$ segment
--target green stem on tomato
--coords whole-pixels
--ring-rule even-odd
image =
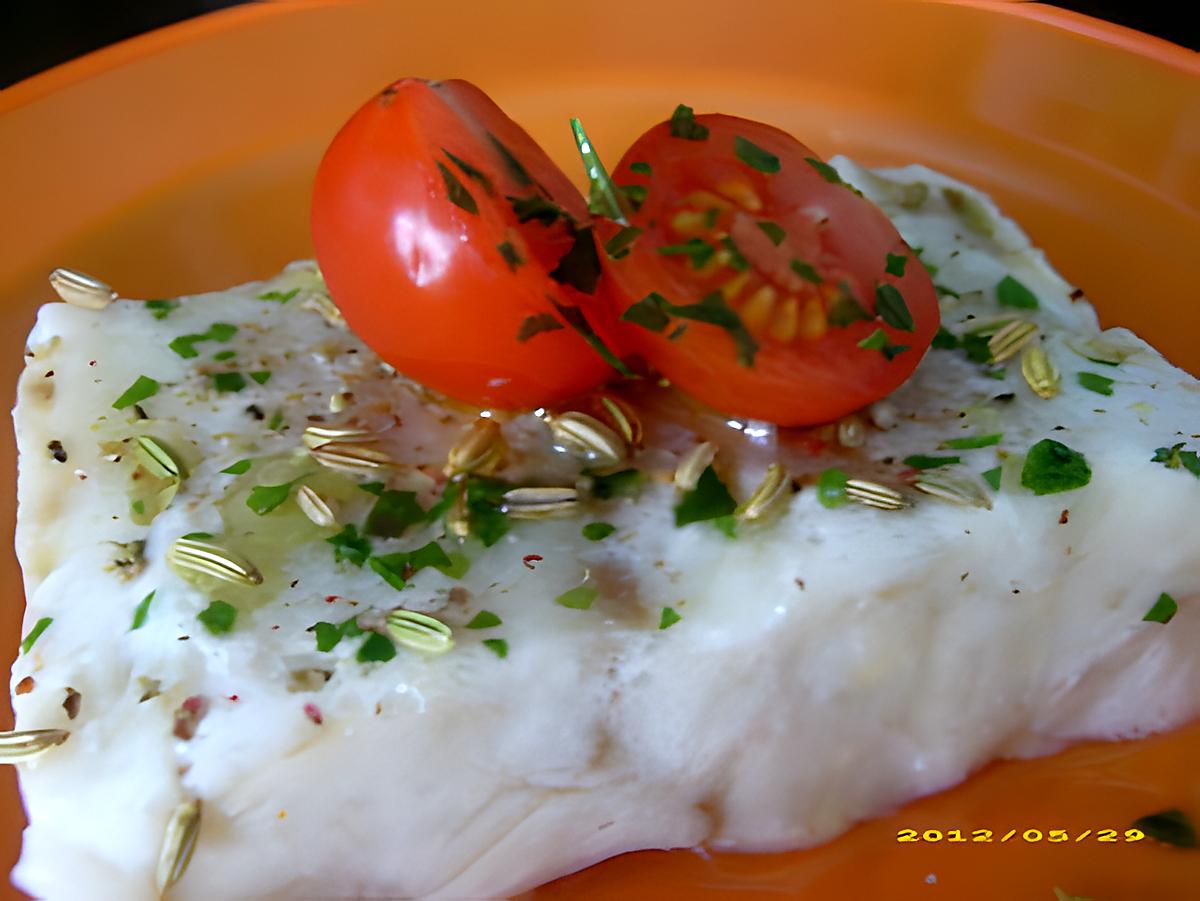
[[[589,183],[588,206],[590,212],[609,219],[621,225],[628,225],[629,208],[621,192],[613,182],[593,146],[584,129],[580,119],[573,117],[570,121],[573,133],[585,170]]]

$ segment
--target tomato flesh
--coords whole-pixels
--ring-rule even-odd
[[[621,250],[632,233],[609,221],[598,229],[610,253],[601,254],[611,289],[626,325],[623,339],[675,384],[724,413],[789,425],[808,425],[833,420],[891,393],[915,369],[938,329],[939,315],[935,290],[923,266],[882,212],[847,186],[813,151],[779,129],[731,116],[705,115],[686,119],[691,138],[678,136],[674,123],[661,123],[637,140],[613,171],[613,179],[638,206],[628,219],[640,232]]]
[[[601,322],[600,302],[592,296],[599,271],[589,233],[587,206],[574,186],[521,127],[506,116],[482,91],[463,81],[434,82],[411,78],[398,80],[362,107],[338,133],[322,160],[315,180],[311,227],[317,257],[332,297],[352,328],[386,361],[409,377],[461,401],[486,407],[529,408],[552,403],[593,388],[613,371],[565,320],[559,308],[579,312],[577,323]],[[555,273],[574,250],[591,257],[574,276]]]

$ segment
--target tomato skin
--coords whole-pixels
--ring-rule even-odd
[[[652,127],[626,152],[612,173],[616,184],[645,186],[645,203],[629,219],[643,230],[624,258],[601,258],[620,314],[654,291],[676,305],[693,304],[739,275],[733,268],[708,266],[699,271],[682,256],[663,256],[658,249],[684,241],[687,235],[673,226],[681,206],[695,211],[695,191],[707,191],[731,207],[705,239],[718,248],[715,237],[725,232],[737,236],[736,246],[752,261],[749,288],[727,302],[749,324],[749,296],[757,283],[777,287],[777,305],[798,294],[797,310],[818,292],[843,283],[872,319],[835,327],[827,322],[829,297],[821,301],[819,322],[808,319],[812,334],[781,341],[769,336],[781,319],[780,306],[770,306],[760,330],[750,329],[759,346],[752,367],[738,364],[733,338],[721,328],[702,322],[687,322],[687,332],[673,341],[667,336],[687,320],[675,318],[659,333],[627,322],[622,339],[675,384],[724,413],[792,426],[827,422],[865,406],[895,390],[916,368],[940,324],[937,297],[929,276],[882,211],[844,185],[830,183],[809,160],[821,161],[813,151],[779,129],[739,118],[713,114],[694,117],[697,124],[709,130],[707,138],[695,141],[673,136],[668,122]],[[890,284],[900,292],[913,319],[913,331],[897,329],[876,318],[875,285]],[[739,135],[780,160],[777,173],[762,172],[739,159],[733,147]],[[856,346],[879,328],[891,344],[909,347],[889,360],[882,352]],[[790,270],[790,257],[809,261],[823,278],[823,287],[815,288]],[[907,257],[903,276],[885,272],[889,252]],[[766,220],[787,233],[779,247],[756,224]],[[723,194],[716,186],[733,183],[747,187],[754,199],[736,202],[737,189]],[[615,237],[620,227],[608,221],[598,229],[602,241]]]
[[[573,243],[568,225],[519,222],[507,197],[544,196],[580,224],[588,222],[587,206],[574,186],[525,132],[479,89],[463,81],[432,82],[406,77],[370,100],[345,124],[326,151],[315,178],[311,225],[317,258],[331,294],[351,327],[385,360],[407,376],[456,399],[484,407],[530,408],[555,402],[595,387],[613,371],[569,326],[542,332],[520,342],[518,331],[530,316],[556,315],[550,300],[580,307],[594,320],[600,302],[549,275]],[[466,190],[475,213],[453,202],[441,165]],[[521,262],[508,262],[500,246],[508,243]],[[462,160],[484,177],[473,177],[452,159]],[[520,163],[506,163],[505,149]]]

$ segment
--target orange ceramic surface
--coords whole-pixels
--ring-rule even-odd
[[[238,7],[109,48],[0,92],[0,381],[11,394],[34,307],[49,297],[44,274],[58,264],[95,272],[128,296],[152,297],[220,287],[270,274],[286,261],[308,254],[307,191],[319,154],[340,123],[374,90],[400,74],[467,77],[484,87],[572,173],[578,170],[565,120],[579,114],[614,161],[629,141],[679,102],[776,122],[825,154],[843,151],[871,164],[921,161],[983,186],[1027,229],[1069,280],[1085,288],[1106,322],[1132,326],[1183,367],[1200,374],[1200,307],[1195,303],[1200,216],[1200,58],[1176,46],[1079,16],[1032,4],[907,2],[758,2],[722,4],[700,0],[615,0],[590,4],[538,0],[509,4],[464,0],[454,4],[301,1]],[[1047,760],[998,763],[949,792],[919,801],[817,850],[762,856],[645,852],[607,862],[536,892],[546,897],[692,897],[764,892],[809,898],[1053,898],[1052,886],[1099,899],[1200,898],[1200,854],[1152,844],[1025,843],[1023,830],[1120,828],[1142,813],[1179,805],[1200,822],[1200,723],[1139,742],[1079,747]],[[17,855],[21,814],[12,771],[0,770],[0,868],[7,872]],[[22,609],[19,576],[7,537],[0,552],[8,594],[0,615],[0,647],[14,652]],[[896,829],[995,829],[993,844],[897,844]],[[0,444],[0,520],[11,537],[14,451],[10,438]]]

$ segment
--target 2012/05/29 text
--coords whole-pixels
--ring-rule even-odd
[[[1116,829],[1085,829],[1075,833],[1065,829],[1052,829],[1044,831],[1036,828],[1021,830],[1014,828],[1003,832],[987,829],[964,830],[960,829],[943,830],[929,829],[921,831],[914,829],[897,829],[896,841],[902,843],[1004,843],[1012,841],[1022,841],[1026,843],[1059,843],[1093,841],[1101,843],[1131,843],[1143,840],[1147,835],[1138,828]]]

